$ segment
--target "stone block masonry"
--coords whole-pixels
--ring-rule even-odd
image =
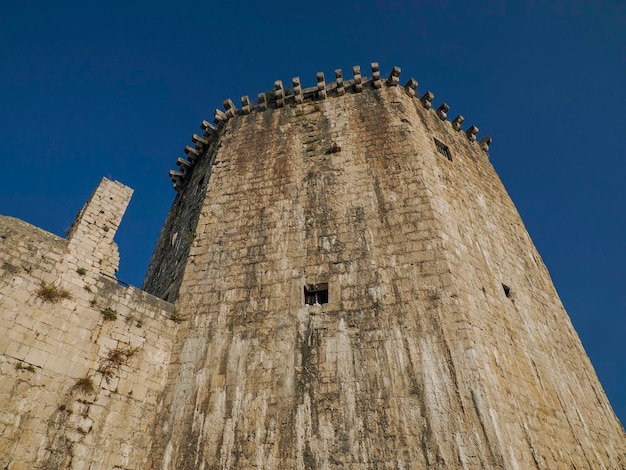
[[[80,259],[82,264],[86,268],[94,268],[106,275],[114,276],[119,267],[119,255],[117,246],[113,239],[133,192],[131,189],[118,182],[112,181],[104,178],[92,196],[79,213],[68,232],[68,251],[73,255],[73,259]]]
[[[281,81],[253,110],[236,111],[230,99],[214,116],[219,129],[183,177],[172,177],[178,193],[161,236],[146,285],[155,286],[154,294],[178,297],[177,307],[190,321],[179,333],[161,429],[153,446],[164,451],[157,465],[162,468],[273,468],[277,469],[384,468],[520,468],[626,468],[626,437],[605,396],[590,363],[515,208],[488,160],[489,138],[477,139],[477,126],[461,131],[462,116],[448,122],[449,105],[433,105],[434,93],[426,92],[418,99],[415,79],[400,88],[398,67],[385,82],[375,62],[372,80],[364,79],[356,66],[353,80],[328,85],[319,73],[316,87],[301,89],[300,79],[294,79],[294,96],[285,96]],[[306,290],[324,286],[323,301],[307,303]],[[181,233],[190,233],[184,255],[176,243]],[[177,292],[161,290],[161,286],[179,286]]]
[[[352,80],[336,69],[334,84],[318,72],[314,86],[304,89],[298,76],[292,79],[292,94],[279,79],[255,106],[244,96],[239,111],[229,98],[214,114],[215,126],[205,120],[170,174],[177,195],[162,230],[142,290],[121,286],[114,277],[120,259],[113,238],[132,192],[122,184],[104,179],[63,239],[6,216],[0,222],[0,469],[303,469],[553,469],[626,469],[626,434],[617,420],[524,225],[489,161],[490,137],[479,137],[475,124],[463,129],[463,115],[449,121],[449,104],[434,104],[433,92],[417,93],[417,81],[411,78],[401,87],[399,66],[386,79],[375,62],[370,80],[355,65]]]
[[[164,389],[177,324],[172,319],[174,306],[132,287],[119,286],[113,275],[117,269],[119,256],[113,237],[130,198],[131,190],[119,183],[104,179],[76,219],[66,240],[10,217],[0,217],[0,402],[0,468],[13,469],[107,468],[128,469],[145,468],[151,444],[151,426]]]

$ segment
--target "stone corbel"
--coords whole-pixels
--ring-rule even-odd
[[[327,94],[326,91],[326,86],[324,74],[323,72],[318,72],[316,76],[317,80],[317,93],[319,98],[322,99],[326,99]]]
[[[411,97],[415,97],[416,95],[416,91],[415,91],[418,85],[418,83],[414,78],[410,78],[408,82],[405,84],[404,88],[407,95]]]
[[[467,129],[466,134],[468,138],[471,142],[475,142],[476,141],[476,137],[479,131],[478,127],[474,125],[471,126],[471,127]]]
[[[285,93],[282,81],[277,79],[274,83],[274,92],[276,99],[276,104],[278,108],[284,107],[285,101]]]
[[[199,136],[199,135],[194,133],[192,137],[192,142],[194,142],[196,149],[197,150],[201,152],[201,150],[202,152],[207,145],[208,147],[208,140],[203,137]]]
[[[173,186],[176,191],[178,191],[184,179],[184,175],[180,172],[175,170],[170,170],[169,173],[170,178],[173,183]]]
[[[437,115],[440,119],[440,120],[445,121],[447,118],[447,114],[450,108],[448,104],[444,102],[438,107],[436,111]]]
[[[185,175],[189,172],[192,167],[192,163],[182,158],[178,157],[176,163],[176,164],[180,169],[184,176]]]
[[[387,84],[390,86],[397,86],[399,83],[400,76],[401,72],[401,68],[398,66],[394,66],[387,80]]]
[[[223,105],[226,111],[225,115],[226,114],[227,118],[231,118],[235,116],[237,111],[235,106],[233,102],[229,97],[228,99],[224,100]]]
[[[206,139],[210,139],[216,137],[217,133],[217,128],[206,120],[203,120],[200,126],[201,129],[204,130],[204,136]]]
[[[426,91],[420,100],[425,109],[431,109],[432,107],[432,102],[434,98],[434,94],[430,91]]]
[[[198,159],[200,158],[200,153],[195,148],[188,145],[187,145],[184,150],[185,154],[189,155],[188,156],[189,161],[193,163]]]
[[[266,110],[267,108],[267,98],[265,94],[266,93],[259,93],[258,96],[258,106],[260,110]]]
[[[242,112],[245,114],[249,114],[250,113],[252,108],[250,100],[248,96],[247,95],[241,97],[242,108]]]
[[[303,101],[303,96],[302,89],[299,77],[293,77],[292,80],[292,85],[294,93],[294,99],[296,104],[301,104]]]
[[[381,79],[379,67],[379,65],[376,61],[371,63],[372,75],[372,82],[375,89],[381,88],[382,84]]]
[[[356,65],[358,66],[353,66],[354,84],[354,91],[357,92],[361,92],[362,90],[362,78],[361,73],[360,66]]]
[[[341,69],[336,69],[335,71],[337,96],[343,96],[345,93],[344,83]]]
[[[462,124],[464,120],[464,117],[460,115],[457,115],[452,122],[452,126],[455,130],[460,131],[462,127]]]
[[[486,152],[488,152],[489,148],[492,143],[492,138],[489,136],[485,136],[478,141],[481,149]]]
[[[215,109],[214,116],[214,123],[218,124],[219,125],[226,122],[228,119],[227,115],[219,109]]]

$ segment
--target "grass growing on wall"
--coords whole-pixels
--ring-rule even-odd
[[[101,311],[101,312],[105,320],[109,321],[113,321],[117,319],[117,312],[114,310],[110,308],[106,308],[102,310]]]
[[[92,393],[94,390],[94,386],[93,381],[89,376],[78,379],[74,387],[76,389],[86,393]]]
[[[36,292],[37,296],[45,301],[55,303],[60,301],[64,299],[72,299],[73,297],[69,291],[53,284],[42,281],[40,286]]]

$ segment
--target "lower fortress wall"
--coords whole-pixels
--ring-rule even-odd
[[[108,256],[88,211],[99,196],[110,203],[119,202],[118,192],[129,189],[117,183],[104,180],[71,229],[83,235],[63,239],[14,218],[0,217],[0,330],[0,468],[15,470],[20,469],[97,468],[118,469],[145,468],[152,440],[151,428],[162,396],[177,326],[174,306],[133,287],[124,287],[106,273],[119,256],[112,240],[115,224],[102,231],[110,239]],[[125,211],[123,200],[119,207],[109,207],[107,214]]]

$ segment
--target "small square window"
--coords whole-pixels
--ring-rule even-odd
[[[306,305],[324,304],[328,303],[328,283],[320,283],[322,284],[306,285],[304,287],[304,296]]]
[[[451,153],[448,146],[447,146],[435,138],[434,140],[436,145],[437,151],[443,155],[450,161],[452,161],[452,158]]]

